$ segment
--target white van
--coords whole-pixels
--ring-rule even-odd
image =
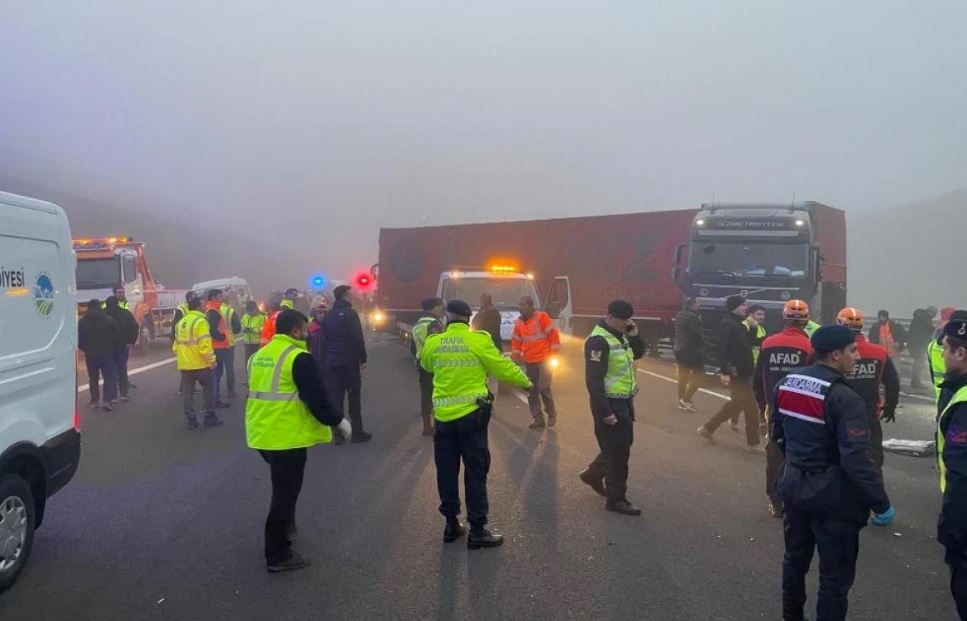
[[[239,312],[243,312],[248,301],[252,299],[251,290],[246,280],[237,276],[232,277],[196,283],[189,290],[197,294],[204,300],[209,290],[214,289],[220,289],[225,295],[226,302],[232,306]]]
[[[67,217],[61,208],[53,204],[0,192],[0,369],[0,592],[13,583],[29,557],[35,529],[42,523],[47,499],[69,482],[77,470],[80,453],[80,436],[77,409],[77,328],[75,280],[76,263]]]

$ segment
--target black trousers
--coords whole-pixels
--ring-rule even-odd
[[[214,411],[214,373],[212,369],[205,368],[201,369],[181,371],[181,391],[185,415],[188,420],[196,419],[196,412],[194,404],[194,389],[196,382],[202,387],[203,401],[203,413],[207,416],[212,415]]]
[[[265,543],[264,551],[267,564],[278,563],[289,559],[292,555],[289,533],[295,525],[296,504],[302,487],[307,454],[306,448],[273,451],[263,450],[259,451],[263,459],[270,467],[272,490],[271,502],[264,529]]]
[[[91,397],[91,403],[98,403],[100,399],[100,380],[103,373],[104,385],[104,403],[110,403],[116,401],[118,397],[118,384],[116,364],[113,351],[91,355],[85,354],[85,359],[89,380],[89,390]]]
[[[782,505],[782,499],[777,486],[777,479],[780,471],[785,461],[785,457],[777,445],[770,438],[766,446],[766,494],[774,504]]]
[[[882,423],[874,410],[868,416],[870,428],[869,450],[871,458],[881,479],[883,478],[884,450],[882,445],[883,439],[883,432]]]
[[[945,561],[948,565],[950,569],[950,587],[958,614],[961,620],[967,621],[967,551],[961,550],[954,550],[947,548],[945,556]]]
[[[475,411],[467,416],[451,421],[437,421],[434,436],[434,455],[437,472],[437,482],[440,501],[439,512],[448,519],[454,519],[460,514],[459,477],[461,458],[464,466],[464,484],[466,497],[468,521],[473,529],[480,529],[486,525],[489,508],[486,484],[491,461],[487,428],[480,425]]]
[[[599,447],[599,454],[587,468],[594,478],[604,478],[606,487],[608,504],[612,504],[626,499],[630,452],[634,440],[633,423],[628,416],[618,416],[618,421],[613,427],[603,423],[595,417],[594,424],[594,431]],[[609,400],[614,402],[623,400]]]
[[[528,404],[532,417],[536,419],[542,419],[542,405],[549,419],[556,419],[557,413],[556,408],[551,391],[552,371],[549,360],[537,363],[525,363],[525,371],[533,386],[528,393]]]
[[[788,504],[785,508],[784,536],[785,542],[782,583],[783,597],[783,621],[801,621],[804,617],[804,608],[806,601],[805,580],[815,550],[818,550],[820,562],[819,592],[817,603],[817,620],[828,621],[842,621],[846,619],[848,604],[848,594],[854,582],[858,552],[859,535],[862,525],[854,521],[823,519]]]
[[[678,398],[687,402],[691,402],[694,395],[698,390],[704,377],[704,364],[701,353],[697,351],[676,351],[675,355],[677,363],[678,377]]]
[[[328,366],[326,374],[326,383],[330,393],[332,401],[342,415],[346,418],[345,402],[348,395],[348,417],[352,426],[353,433],[360,433],[364,430],[361,415],[361,374],[359,365],[352,365],[348,366]]]
[[[751,378],[741,378],[733,377],[729,386],[731,399],[704,425],[712,434],[723,423],[741,412],[745,412],[745,428],[748,445],[754,446],[759,444],[759,424],[760,416],[758,406],[753,395]]]
[[[432,395],[433,389],[433,374],[426,372],[422,367],[418,368],[420,389],[421,415],[422,420],[425,426],[431,425],[433,417]]]
[[[120,347],[115,348],[114,353],[115,366],[117,371],[119,391],[122,397],[127,397],[130,384],[128,374],[129,346],[125,345]]]

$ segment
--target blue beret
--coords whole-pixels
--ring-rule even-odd
[[[452,300],[446,304],[446,311],[452,314],[467,317],[471,317],[473,313],[469,305],[465,302],[461,300]]]
[[[943,335],[963,340],[967,340],[967,320],[953,318],[944,325]]]
[[[811,338],[811,343],[814,349],[819,352],[831,352],[845,347],[855,342],[856,336],[852,330],[844,326],[836,325],[827,325],[821,327],[815,331]]]

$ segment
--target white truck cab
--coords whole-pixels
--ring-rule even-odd
[[[60,207],[45,202],[0,192],[0,323],[0,498],[0,592],[13,584],[29,557],[35,530],[42,523],[48,498],[70,481],[76,471],[80,454],[80,436],[77,409],[77,324],[75,279],[76,261],[66,215]]]

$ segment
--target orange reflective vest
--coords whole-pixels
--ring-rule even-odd
[[[547,313],[540,311],[535,311],[526,321],[522,318],[518,318],[515,322],[511,342],[513,359],[522,360],[526,363],[539,363],[544,361],[553,353],[560,351],[560,336],[551,318]]]
[[[269,314],[265,320],[263,325],[260,339],[260,343],[263,347],[271,342],[276,333],[276,321],[280,311],[276,311]]]
[[[892,328],[891,323],[888,321],[879,326],[879,344],[885,348],[889,356],[894,357],[897,355],[898,349],[897,344],[892,333]]]
[[[214,349],[228,349],[230,346],[228,336],[228,327],[224,316],[221,312],[221,303],[216,300],[213,300],[206,303],[206,320],[208,312],[215,311],[219,316],[218,330],[222,335],[222,339],[218,339],[212,336],[212,345]]]

